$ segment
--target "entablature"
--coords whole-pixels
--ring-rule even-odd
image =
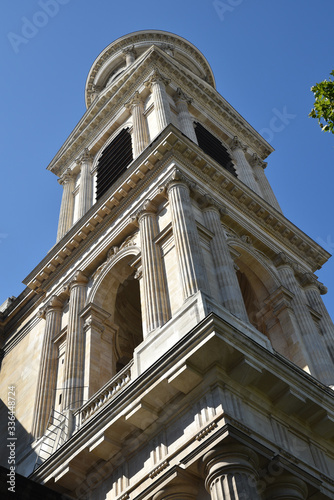
[[[152,177],[162,170],[167,163],[171,164],[173,159],[179,162],[194,175],[194,181],[205,186],[210,186],[218,199],[222,200],[227,209],[225,217],[229,226],[241,236],[249,233],[247,228],[252,227],[251,238],[260,251],[266,252],[270,258],[282,251],[282,245],[287,253],[296,260],[307,263],[306,270],[316,271],[326,262],[330,255],[316,243],[264,200],[244,184],[219,165],[201,150],[198,146],[188,139],[173,125],[169,125],[143,153],[133,161],[126,172],[111,188],[70,230],[51,250],[41,262],[27,277],[23,282],[29,287],[39,293],[57,276],[65,260],[75,252],[82,252],[88,248],[92,238],[101,232],[106,222],[114,219],[124,208],[124,204],[134,200],[138,193],[137,186],[147,186],[148,178],[152,183]]]
[[[175,62],[171,62],[164,52],[157,47],[153,47],[147,51],[140,63],[132,68],[124,71],[116,80],[105,89],[91,105],[47,168],[59,177],[86,147],[95,155],[100,148],[102,140],[107,140],[111,133],[108,129],[112,126],[112,117],[116,117],[124,107],[124,103],[128,101],[136,90],[141,87],[152,71],[157,68],[164,73],[173,76],[171,84],[175,89],[180,86],[193,97],[208,113],[212,113],[216,118],[217,123],[221,122],[229,132],[231,140],[235,134],[264,160],[274,149],[248,123],[214,88],[179,64]],[[101,132],[105,128],[105,132],[101,138]]]
[[[306,446],[311,441],[331,456],[333,450],[334,424],[332,412],[333,392],[280,355],[269,351],[235,328],[231,322],[231,314],[227,313],[220,318],[212,313],[190,331],[160,359],[138,377],[132,378],[129,366],[91,397],[89,401],[75,412],[76,430],[66,443],[51,455],[31,476],[36,482],[51,482],[56,489],[63,487],[72,489],[81,482],[70,482],[74,469],[78,467],[79,477],[83,478],[102,461],[109,463],[112,470],[120,464],[117,460],[121,453],[124,460],[132,454],[131,439],[136,439],[136,453],[140,453],[140,447],[149,442],[161,427],[168,428],[174,420],[189,411],[189,419],[194,418],[193,405],[213,389],[218,391],[219,407],[203,424],[201,428],[193,426],[169,453],[167,461],[162,462],[160,470],[155,467],[144,471],[148,479],[157,478],[161,474],[168,474],[176,463],[189,471],[206,450],[229,435],[237,436],[256,447],[256,451],[265,458],[281,455],[281,460],[291,467],[298,466],[305,476],[309,474],[315,483],[321,479],[331,491],[330,479],[305,455],[299,454],[292,464],[289,449],[284,443],[276,441],[271,429],[277,425],[302,438]],[[235,395],[242,401],[246,399],[259,419],[260,427],[256,418],[245,422],[229,402]],[[134,492],[137,486],[147,479],[139,476],[129,486],[127,493]],[[264,421],[267,431],[263,432]]]

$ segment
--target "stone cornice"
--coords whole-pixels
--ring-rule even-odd
[[[79,458],[95,447],[94,443],[107,431],[111,433],[119,418],[124,426],[128,425],[128,416],[133,414],[133,408],[144,407],[147,412],[162,413],[161,402],[165,408],[172,404],[171,397],[166,397],[167,391],[166,384],[173,384],[174,374],[170,372],[171,365],[185,368],[183,372],[191,377],[195,370],[206,384],[210,383],[210,377],[197,357],[199,349],[210,358],[215,369],[215,379],[229,389],[231,380],[240,387],[240,372],[244,369],[245,365],[253,370],[252,385],[256,390],[256,408],[261,409],[261,403],[270,401],[271,413],[278,416],[282,414],[287,420],[287,424],[294,430],[303,427],[310,436],[319,435],[323,443],[334,437],[334,425],[332,417],[333,392],[322,384],[282,356],[271,352],[251,339],[244,333],[238,331],[238,336],[230,321],[230,315],[226,313],[219,317],[211,313],[141,375],[130,382],[108,399],[100,398],[101,390],[76,412],[76,418],[82,416],[87,419],[79,429],[29,477],[38,482],[52,481],[54,477],[61,478],[60,465]],[[208,440],[203,439],[199,441],[193,435],[183,442],[182,451],[184,464],[203,451],[203,447],[208,446],[213,447],[211,443],[221,437],[222,425],[230,423],[229,415],[225,411],[216,415],[212,421],[217,423],[210,432]],[[156,402],[156,408],[143,404],[144,397],[158,389],[165,396]],[[157,429],[153,426],[145,429],[145,441],[151,439]],[[180,412],[190,404],[185,396],[179,403]],[[245,427],[244,432],[252,432],[252,437],[256,442],[257,435],[256,430]],[[305,471],[310,471],[309,463],[299,457]],[[286,403],[286,399],[295,405],[292,411]],[[91,407],[96,410],[86,416],[86,409]],[[88,465],[83,462],[83,473],[87,472]],[[267,440],[266,446],[279,445],[273,441],[271,445]],[[127,451],[122,449],[125,461]],[[288,408],[289,413],[285,415],[284,408]],[[326,423],[327,428],[323,430],[322,423]],[[268,378],[270,382],[270,389],[268,392]],[[131,489],[135,488],[135,484],[131,484]]]
[[[251,220],[269,235],[267,247],[270,239],[271,244],[277,246],[276,250],[272,249],[272,256],[280,250],[281,243],[296,257],[311,264],[313,272],[321,266],[328,260],[330,255],[316,243],[243,183],[221,167],[202,151],[198,146],[188,139],[177,129],[173,125],[169,125],[152,144],[150,148],[145,150],[131,165],[127,171],[127,176],[122,176],[112,187],[106,195],[93,206],[50,251],[35,269],[25,278],[24,283],[31,288],[40,293],[45,291],[45,286],[53,277],[58,275],[65,260],[75,252],[89,245],[90,238],[96,235],[103,226],[102,221],[111,220],[108,216],[113,211],[112,219],[116,216],[118,211],[116,207],[126,200],[130,201],[139,182],[143,180],[151,170],[155,171],[160,160],[164,162],[173,158],[180,161],[200,179],[210,184],[218,199],[223,195],[224,203],[228,208],[229,224],[238,224],[243,231],[242,222],[235,219],[233,213],[241,212],[247,220]],[[274,237],[273,243],[270,237]]]
[[[176,89],[180,86],[192,96],[196,95],[196,99],[208,112],[213,114],[218,122],[222,121],[233,135],[237,135],[242,141],[246,143],[264,159],[274,150],[234,109],[218,92],[205,82],[182,66],[175,60],[172,64],[164,52],[156,47],[152,47],[140,60],[140,64],[131,65],[131,69],[127,69],[119,78],[105,89],[88,109],[49,165],[47,169],[60,176],[77,157],[85,147],[89,147],[90,151],[96,153],[99,148],[92,145],[96,136],[110,121],[110,116],[115,116],[138,88],[150,75],[152,71],[159,70],[173,77],[172,82],[176,84]]]

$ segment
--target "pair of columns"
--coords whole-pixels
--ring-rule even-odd
[[[302,350],[303,348],[305,358],[312,374],[326,385],[333,385],[333,362],[325,345],[323,336],[322,336],[310,311],[309,304],[319,311],[322,316],[322,320],[324,331],[331,332],[329,341],[332,342],[334,337],[333,325],[326,309],[320,297],[319,290],[315,289],[314,283],[307,283],[306,293],[300,284],[299,284],[295,275],[293,264],[290,260],[284,253],[280,253],[276,257],[274,262],[278,271],[282,285],[292,293],[291,306],[296,319],[295,326],[297,330],[296,334],[300,341]]]
[[[66,341],[65,372],[63,384],[64,396],[62,406],[64,411],[74,409],[82,404],[84,380],[84,361],[85,339],[83,328],[83,319],[80,315],[85,303],[88,278],[79,270],[69,286],[69,315]],[[41,356],[41,361],[38,379],[38,385],[34,418],[33,432],[36,438],[43,435],[47,427],[54,402],[57,371],[57,358],[58,354],[54,339],[61,332],[61,322],[63,310],[64,300],[68,295],[68,290],[59,296],[52,296],[46,307],[38,313],[45,321],[44,335]]]
[[[156,70],[145,84],[152,91],[156,117],[158,132],[159,133],[170,123],[172,122],[172,116],[166,88],[170,80],[165,78]],[[197,140],[193,124],[193,120],[190,114],[188,107],[191,101],[182,90],[178,87],[175,97],[175,102],[178,113],[178,121],[181,132],[184,134],[197,144]]]
[[[264,171],[266,165],[255,153],[249,163],[245,155],[246,148],[237,137],[234,137],[231,147],[237,167],[238,178],[257,194],[262,197],[273,207],[280,212],[282,212],[280,207]]]
[[[76,175],[68,168],[58,181],[63,187],[63,192],[60,211],[57,236],[57,242],[66,234],[73,225],[74,207],[74,199],[73,192],[75,187]],[[81,171],[78,204],[78,219],[80,219],[89,209],[92,205],[92,175],[91,177],[92,157],[87,148],[86,148],[81,156],[77,159],[77,163],[80,167]]]
[[[162,189],[169,200],[176,256],[181,284],[183,300],[185,301],[199,290],[210,293],[204,260],[201,248],[201,244],[191,202],[189,184],[180,171],[175,170],[167,183]],[[159,232],[156,217],[156,207],[148,199],[135,217],[138,222],[140,230],[142,253],[142,273],[144,297],[144,335],[163,325],[169,317],[169,310],[161,252],[154,240]],[[221,295],[220,301],[231,313],[248,322],[248,317],[227,243],[225,234],[221,224],[219,207],[216,206],[213,200],[208,200],[207,206],[204,210],[204,215],[208,227],[213,234],[211,242],[211,247]]]
[[[281,467],[274,469],[266,475],[263,480],[258,474],[259,462],[256,452],[247,447],[238,443],[234,443],[216,447],[204,454],[201,460],[200,467],[205,483],[205,487],[213,500],[306,500],[308,493],[308,488],[304,481],[293,475],[285,472]],[[198,490],[197,481],[183,473],[180,478],[162,488],[153,496],[152,500],[198,500]]]
[[[170,81],[164,77],[156,70],[145,84],[152,91],[155,110],[158,134],[172,121],[171,111],[166,90],[166,86]],[[144,116],[144,104],[140,96],[138,90],[126,105],[132,114],[133,120],[133,153],[135,159],[146,148],[149,142],[149,135],[147,122]],[[63,192],[58,227],[57,242],[66,234],[73,224],[74,204],[73,192],[75,185],[75,176],[71,170],[67,169],[58,181],[63,187]],[[88,211],[92,204],[92,179],[91,175],[92,159],[87,148],[76,162],[80,165],[81,171],[78,206],[78,220]],[[196,143],[197,141],[192,119],[188,109],[188,104],[190,101],[182,91],[178,89],[176,95],[176,103],[180,128],[183,133]],[[132,47],[125,52],[127,65],[131,65],[134,60],[134,52]]]
[[[220,446],[211,450],[202,457],[202,469],[204,473],[205,481],[205,487],[210,494],[212,500],[261,500],[278,500],[282,499],[297,500],[306,500],[308,491],[306,484],[300,479],[290,474],[285,473],[280,467],[267,474],[264,479],[260,478],[258,474],[259,461],[255,452],[249,448],[238,443],[233,443]]]
[[[156,70],[145,84],[152,92],[158,133],[160,133],[168,124],[172,122],[172,116],[166,88],[170,80],[166,79]],[[149,142],[149,136],[147,122],[144,116],[144,104],[137,90],[132,99],[125,105],[131,111],[133,118],[133,150],[135,159],[145,149]],[[175,100],[178,113],[179,126],[182,132],[197,144],[195,131],[193,125],[193,121],[188,109],[188,105],[190,101],[184,93],[178,87]]]
[[[209,293],[208,282],[199,236],[191,202],[189,184],[179,171],[175,171],[172,178],[167,186],[167,193],[170,205],[174,239],[182,285],[184,301],[199,290]],[[247,315],[234,267],[223,228],[220,219],[221,213],[219,208],[211,198],[207,196],[207,207],[203,210],[205,220],[208,228],[213,234],[210,244],[221,295],[220,300],[223,306],[233,314],[242,319],[248,321]]]

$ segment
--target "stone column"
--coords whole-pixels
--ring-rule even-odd
[[[181,277],[183,296],[186,299],[194,294],[199,290],[206,291],[207,287],[207,277],[197,228],[190,199],[190,190],[185,180],[180,171],[176,170],[167,186],[167,192],[170,205],[175,248],[179,266],[179,272]]]
[[[159,134],[171,121],[171,112],[167,94],[166,90],[166,86],[170,80],[163,77],[157,70],[153,74],[145,84],[146,86],[150,88],[152,92],[156,116],[158,132]]]
[[[138,90],[134,95],[134,97],[125,105],[131,111],[133,119],[133,153],[135,158],[146,148],[149,142],[148,133],[147,121],[143,113],[143,103],[141,99]]]
[[[145,311],[145,320],[143,317],[143,332],[148,333],[160,327],[168,320],[168,307],[165,278],[162,263],[160,249],[154,241],[158,233],[158,226],[156,216],[156,208],[150,200],[146,200],[142,208],[136,216],[138,220],[140,230],[141,252],[142,269]]]
[[[73,280],[70,285],[69,319],[68,320],[66,348],[65,361],[64,390],[64,398],[63,409],[68,410],[77,408],[82,404],[83,400],[84,372],[84,355],[85,341],[83,327],[83,319],[79,316],[85,304],[86,292],[86,286],[88,282],[87,278],[81,271],[77,271]]]
[[[81,166],[81,172],[79,192],[79,198],[78,203],[79,207],[78,212],[78,218],[80,219],[89,209],[92,205],[92,178],[91,174],[92,158],[87,148],[86,147],[81,157],[77,161]]]
[[[188,106],[191,102],[191,99],[188,98],[180,88],[178,88],[176,93],[175,102],[178,113],[178,119],[180,126],[180,131],[184,134],[195,143],[198,144],[198,143],[193,123],[193,120],[189,112]]]
[[[40,311],[40,317],[46,320],[42,347],[40,367],[38,378],[37,391],[34,419],[34,427],[33,433],[36,439],[43,435],[47,427],[51,412],[55,393],[57,364],[57,350],[53,342],[53,338],[61,331],[61,322],[63,302],[56,296],[53,295],[46,307]]]
[[[275,481],[267,487],[264,493],[264,500],[306,500],[308,496],[308,490],[307,486],[304,481],[292,475],[288,474],[284,474],[275,479]]]
[[[73,192],[75,185],[75,178],[72,172],[68,168],[64,174],[60,177],[58,181],[63,187],[63,192],[60,211],[58,227],[57,238],[57,242],[63,237],[72,226],[74,206],[74,201]]]
[[[261,191],[255,179],[253,171],[251,166],[247,160],[244,152],[245,148],[237,137],[234,137],[231,147],[237,166],[238,178],[243,182],[251,189],[256,193],[262,197]]]
[[[204,219],[208,228],[214,235],[210,243],[216,274],[218,281],[221,294],[222,305],[238,318],[248,322],[248,317],[240,288],[234,267],[234,263],[230,253],[220,218],[220,212],[214,201],[207,197],[208,205],[203,211],[204,215]]]
[[[128,47],[123,50],[123,54],[125,55],[126,61],[126,67],[130,66],[135,60],[135,53],[134,46],[130,46],[132,47]]]
[[[212,500],[250,500],[260,500],[260,496],[256,489],[258,460],[257,455],[250,449],[245,446],[238,444],[223,445],[212,450],[205,454],[202,461],[204,467],[205,483],[205,487],[210,494]]]
[[[263,198],[273,207],[281,213],[282,211],[264,171],[267,165],[268,164],[264,162],[254,153],[250,164],[253,169],[254,174],[260,188]]]
[[[278,269],[282,285],[293,293],[292,306],[300,329],[302,340],[306,350],[311,374],[318,378],[322,382],[327,385],[333,384],[333,364],[327,350],[314,322],[308,307],[304,290],[300,287],[295,277],[294,271],[292,267],[292,263],[284,253],[279,253],[276,257],[274,262]]]
[[[304,288],[307,299],[311,307],[317,312],[321,315],[319,324],[326,344],[329,348],[331,346],[334,356],[334,324],[320,295],[327,293],[327,288],[323,284],[319,283],[314,275],[310,273],[306,273],[300,277],[301,284]]]

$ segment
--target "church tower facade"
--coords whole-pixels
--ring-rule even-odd
[[[110,44],[96,59],[88,75],[85,92],[87,111],[48,167],[57,177],[63,189],[56,244],[25,280],[26,290],[0,313],[2,341],[1,396],[5,403],[8,385],[17,388],[17,472],[72,498],[101,500],[246,499],[264,500],[277,499],[323,500],[334,498],[334,327],[320,295],[327,291],[314,274],[329,258],[328,253],[285,218],[265,174],[266,160],[273,149],[216,90],[212,69],[199,50],[183,38],[167,32],[152,30],[131,33]],[[2,405],[1,429],[4,436],[7,431],[7,407]],[[1,464],[6,465],[8,450],[2,450]]]

